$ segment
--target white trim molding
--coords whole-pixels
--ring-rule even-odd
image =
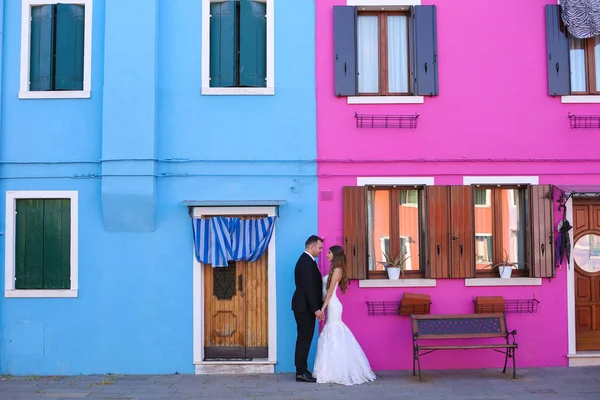
[[[378,288],[401,287],[436,287],[436,279],[371,279],[369,280],[359,280],[359,288]]]
[[[428,185],[434,185],[434,177],[357,177],[357,186],[378,185],[404,185],[408,186],[415,185],[413,186]]]
[[[92,64],[91,60],[92,52],[92,26],[93,0],[22,0],[21,17],[21,48],[20,71],[20,89],[18,95],[19,99],[58,99],[91,98],[91,80]],[[30,67],[30,57],[31,7],[53,4],[57,3],[82,5],[85,7],[84,36],[84,60],[83,83],[83,90],[69,91],[29,91]]]
[[[465,279],[465,287],[480,287],[484,286],[488,287],[505,286],[542,286],[542,278],[535,278],[519,277],[517,278],[512,278],[508,279],[502,278],[479,278]]]
[[[579,96],[572,95],[568,96],[561,96],[561,103],[566,104],[593,104],[600,103],[600,96],[598,95],[581,95]]]
[[[412,6],[421,5],[421,0],[346,0],[346,5],[351,6],[377,6],[381,7],[390,6]]]
[[[7,191],[6,196],[6,215],[5,238],[5,297],[34,298],[69,298],[78,297],[78,191]],[[23,290],[15,289],[15,268],[16,202],[17,199],[70,199],[71,203],[71,223],[70,227],[71,231],[70,254],[70,276],[71,282],[70,289],[66,290],[47,290],[43,289],[33,290]]]
[[[274,0],[254,0],[266,3],[266,87],[229,87],[225,88],[219,87],[210,87],[210,3],[219,0],[202,0],[202,34],[201,69],[202,95],[274,95],[274,48]]]
[[[530,184],[535,185],[539,184],[539,176],[463,176],[463,185],[471,185],[475,184],[488,185],[501,185]]]
[[[347,96],[347,104],[424,104],[424,96]]]
[[[213,374],[224,373],[228,374],[243,373],[274,373],[274,366],[277,362],[277,312],[276,269],[276,226],[268,246],[268,279],[268,359],[257,359],[247,362],[204,362],[204,281],[203,264],[197,261],[192,250],[193,282],[193,359],[196,374]],[[234,215],[261,215],[276,216],[276,207],[260,207],[256,206],[238,207],[206,207],[196,206],[193,210],[193,218],[199,218],[203,216]]]

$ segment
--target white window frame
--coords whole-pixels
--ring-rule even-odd
[[[424,103],[424,96],[419,96],[416,95],[412,96],[347,96],[347,104],[420,104]],[[421,5],[421,0],[346,0],[346,6],[352,6],[363,7],[366,9],[373,8],[379,10],[383,10],[387,9],[394,10],[403,9],[412,6]]]
[[[261,2],[266,3],[266,87],[228,87],[224,88],[218,87],[210,87],[210,3],[225,0],[202,0],[202,70],[201,75],[202,87],[201,91],[202,95],[274,95],[274,0],[254,0]]]
[[[78,191],[7,191],[6,196],[5,249],[5,297],[20,298],[73,298],[78,297]],[[70,273],[70,289],[15,289],[15,283],[16,273],[15,268],[16,202],[19,199],[70,199],[71,203],[71,210]]]
[[[22,0],[21,19],[21,43],[20,88],[18,95],[19,99],[40,99],[91,98],[91,75],[92,31],[92,22],[93,0]],[[83,90],[63,91],[30,91],[29,87],[30,71],[30,44],[31,22],[31,8],[34,6],[40,6],[54,4],[58,4],[56,3],[82,5],[85,7],[84,18],[84,60],[83,83]]]

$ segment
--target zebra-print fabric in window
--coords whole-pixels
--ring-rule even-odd
[[[575,37],[581,39],[588,38],[600,35],[600,0],[561,0],[562,14],[562,19],[569,32]]]

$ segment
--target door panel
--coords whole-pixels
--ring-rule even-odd
[[[268,257],[264,255],[257,262],[246,265],[244,288],[246,294],[246,319],[247,323],[246,336],[246,356],[256,358],[268,358],[268,352]]]
[[[600,273],[595,262],[599,256],[597,246],[598,242],[583,239],[589,235],[600,235],[600,202],[581,199],[574,199],[573,203],[574,227],[574,246],[573,250],[575,262],[574,272],[575,284],[576,351],[600,351]],[[578,260],[582,263],[580,267]]]

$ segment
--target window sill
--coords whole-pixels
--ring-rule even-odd
[[[486,286],[542,286],[542,278],[511,278],[507,279],[503,278],[474,278],[472,279],[465,279],[465,286],[469,287]]]
[[[576,103],[582,104],[591,103],[589,104],[596,103],[600,103],[600,95],[574,95],[570,96],[561,96],[561,103],[566,104],[578,104]]]
[[[362,288],[393,287],[436,287],[436,279],[371,279],[369,280],[359,280],[359,287]]]
[[[347,96],[347,104],[420,104],[424,103],[424,96]]]
[[[231,88],[207,87],[202,87],[202,95],[274,95],[274,87],[254,88],[237,88],[239,87]]]
[[[18,95],[19,99],[68,99],[87,98],[91,98],[91,91],[20,91]]]
[[[78,298],[78,290],[5,290],[5,297],[8,298]]]

